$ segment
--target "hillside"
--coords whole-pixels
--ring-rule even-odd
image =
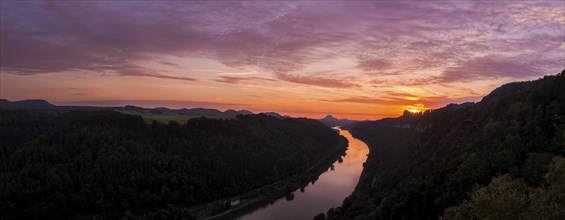
[[[25,110],[34,110],[55,113],[64,113],[77,110],[113,110],[127,114],[141,116],[148,124],[155,120],[156,121],[166,123],[170,121],[176,121],[180,123],[183,123],[190,119],[195,118],[203,117],[215,119],[232,119],[239,115],[253,115],[254,113],[248,110],[240,110],[228,109],[224,111],[211,108],[189,108],[173,109],[164,107],[150,108],[146,108],[132,105],[128,105],[121,107],[82,106],[77,106],[55,105],[50,103],[46,100],[36,99],[13,101],[5,99],[0,99],[0,109]],[[287,115],[281,115],[276,112],[264,112],[257,114],[262,114],[278,118],[291,118]]]
[[[535,81],[512,83],[500,87],[477,103],[452,104],[443,108],[420,114],[406,114],[401,117],[368,122],[356,122],[349,127],[352,134],[368,143],[370,151],[361,179],[353,195],[346,199],[341,207],[330,209],[325,218],[332,219],[437,219],[442,216],[446,219],[563,219],[565,215],[565,189],[562,184],[565,180],[565,94],[565,73],[547,77]]]
[[[56,106],[44,100],[38,99],[27,100],[15,101],[10,101],[6,99],[0,99],[0,108],[9,109],[51,109],[56,108]]]
[[[330,127],[341,126],[346,127],[357,121],[346,119],[347,118],[338,119],[331,115],[328,115],[323,118],[319,119],[317,119],[326,125]]]
[[[95,111],[73,111],[66,113],[49,113],[24,110],[0,110],[0,120],[2,155],[0,162],[0,219],[46,219],[88,218],[111,219],[133,216],[162,219],[192,218],[187,207],[233,196],[280,181],[305,170],[331,154],[343,150],[343,139],[334,131],[316,120],[306,119],[279,119],[262,115],[240,115],[230,120],[195,118],[182,125],[172,120],[167,125],[156,122],[147,125],[140,116],[128,115],[109,110]],[[207,206],[210,212],[222,211],[224,207]]]

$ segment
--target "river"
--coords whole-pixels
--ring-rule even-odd
[[[238,218],[242,220],[266,220],[273,219],[312,220],[314,216],[322,212],[327,212],[329,208],[340,206],[345,198],[351,194],[357,184],[369,151],[368,146],[362,141],[355,138],[346,130],[340,130],[340,134],[348,139],[349,144],[342,162],[336,161],[330,169],[320,175],[318,179],[314,183],[310,183],[304,190],[300,189],[293,192],[294,198],[291,200],[283,197],[264,207],[259,208]]]

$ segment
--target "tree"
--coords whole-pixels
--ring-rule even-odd
[[[314,220],[327,220],[327,219],[324,213],[321,213],[317,214],[314,218]]]
[[[554,157],[545,176],[545,180],[548,185],[539,187],[530,187],[521,180],[513,180],[508,174],[493,178],[490,184],[484,187],[476,187],[470,195],[470,198],[459,205],[447,209],[444,214],[443,219],[562,219],[565,215],[565,189],[563,182],[565,179],[565,158],[561,157]]]

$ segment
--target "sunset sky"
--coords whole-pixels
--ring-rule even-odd
[[[277,2],[269,1],[157,2],[123,1],[81,2],[1,1],[0,97],[8,100],[45,99],[55,104],[70,105],[120,106],[130,104],[146,107],[190,108],[195,107],[246,109],[256,112],[273,111],[293,116],[322,117],[327,114],[356,119],[374,119],[400,115],[404,109],[436,108],[452,103],[478,101],[493,89],[507,82],[529,80],[560,72],[565,66],[565,1],[509,1],[505,2],[439,1],[412,2],[310,1]]]

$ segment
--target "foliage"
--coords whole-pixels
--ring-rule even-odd
[[[459,205],[447,209],[443,217],[445,219],[558,219],[565,216],[565,187],[563,187],[563,181],[565,181],[565,158],[561,157],[554,157],[553,162],[549,165],[550,169],[545,176],[547,186],[541,187],[530,187],[521,180],[513,180],[508,174],[494,178],[490,184],[484,187],[476,188],[472,191],[470,198]]]
[[[2,160],[0,174],[0,219],[76,218],[123,218],[144,216],[149,219],[180,218],[191,218],[186,207],[229,197],[280,181],[305,170],[337,149],[342,141],[337,133],[316,120],[304,119],[279,119],[263,115],[248,115],[229,120],[194,118],[183,124],[172,121],[167,124],[156,122],[147,125],[140,116],[128,115],[112,111],[76,111],[59,114],[40,113],[31,111],[0,110],[0,123],[2,135],[2,149],[6,156]]]
[[[353,135],[367,142],[371,150],[359,183],[352,196],[345,200],[340,208],[327,214],[329,219],[438,219],[448,207],[455,206],[445,215],[450,217],[492,219],[528,218],[530,211],[521,209],[524,204],[540,210],[553,209],[556,205],[544,190],[554,190],[562,185],[551,184],[552,178],[563,180],[564,172],[551,171],[557,162],[550,166],[553,157],[565,157],[565,75],[559,74],[534,81],[513,83],[501,87],[477,103],[451,104],[443,108],[419,114],[406,114],[401,117],[368,122],[358,122],[349,127]],[[562,203],[564,192],[559,190],[552,193],[559,195]],[[560,218],[565,217],[563,212],[555,211]],[[545,217],[538,216],[533,219]]]

